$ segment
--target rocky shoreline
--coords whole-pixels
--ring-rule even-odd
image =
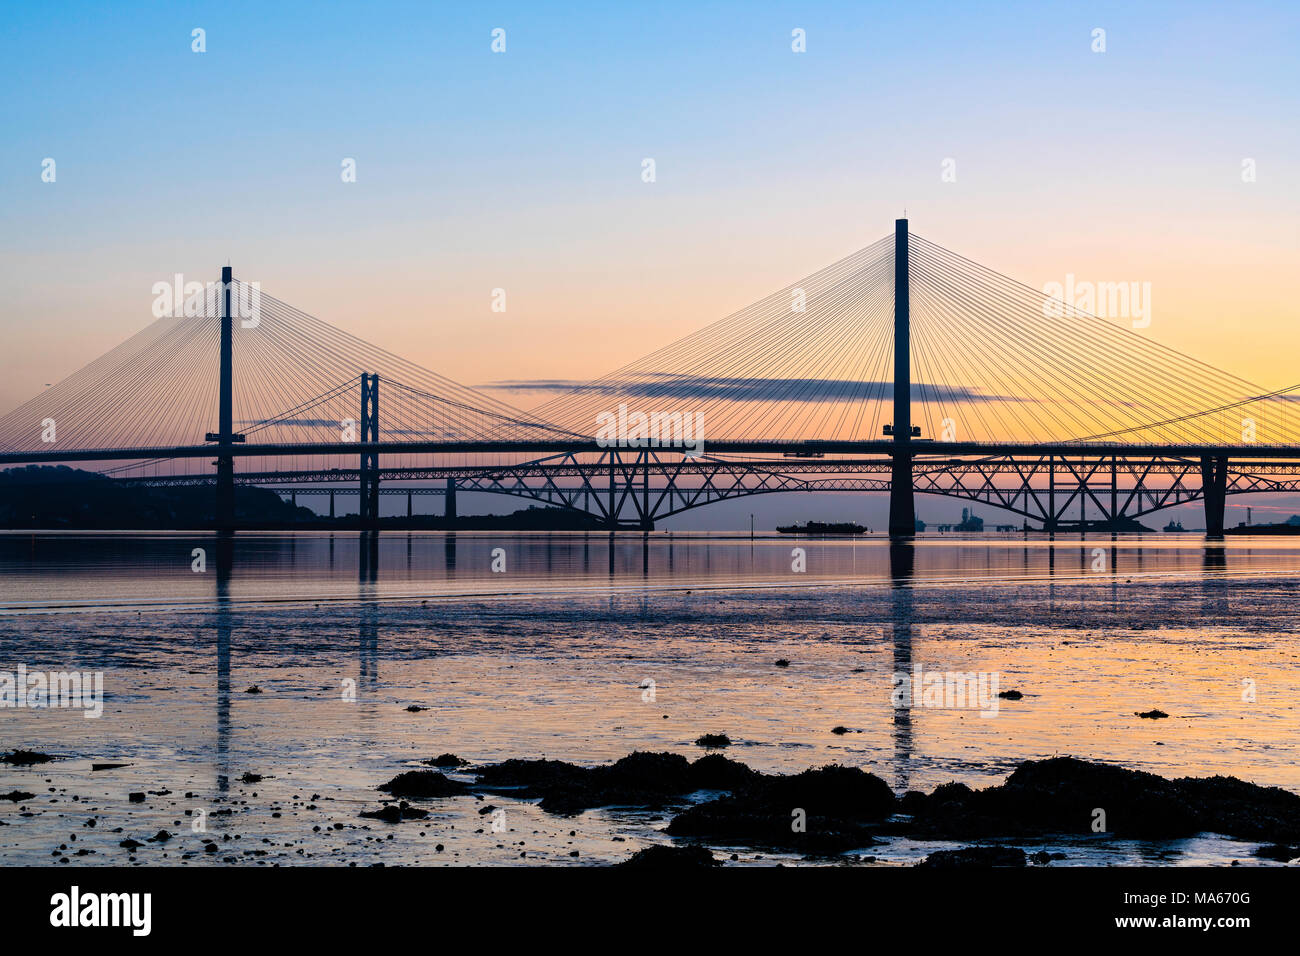
[[[378,788],[400,798],[427,799],[470,793],[534,800],[548,813],[568,817],[596,807],[675,810],[664,832],[683,841],[670,853],[656,846],[642,850],[627,863],[715,863],[706,845],[771,849],[822,858],[876,846],[890,838],[937,840],[1005,840],[1090,835],[1100,838],[1170,840],[1211,833],[1262,844],[1255,855],[1282,862],[1300,858],[1300,795],[1223,776],[1169,780],[1154,774],[1068,757],[1023,761],[1003,784],[976,791],[961,783],[944,784],[928,794],[913,790],[897,796],[883,779],[858,768],[830,765],[791,775],[767,775],[717,753],[691,760],[674,753],[634,752],[612,764],[589,767],[548,759],[515,759],[466,769],[477,782],[466,784],[433,770],[406,772]],[[1021,865],[1063,858],[1046,852],[1029,857],[1019,848],[992,846],[934,853],[925,865]]]
[[[530,804],[564,830],[583,812],[599,809],[608,815],[653,813],[659,822],[652,832],[671,841],[637,848],[621,865],[644,867],[711,866],[738,859],[739,852],[767,863],[770,854],[793,855],[811,863],[874,863],[873,848],[909,841],[971,844],[953,849],[933,849],[918,865],[941,868],[1042,865],[1069,858],[1079,841],[1173,841],[1209,834],[1253,844],[1256,859],[1279,864],[1300,860],[1300,794],[1224,776],[1171,779],[1110,764],[1065,757],[1023,761],[999,784],[976,790],[962,783],[944,783],[930,792],[895,793],[883,779],[860,768],[831,764],[792,774],[767,774],[716,752],[692,760],[678,753],[635,751],[612,763],[590,766],[549,759],[516,759],[478,764],[446,752],[374,786],[378,803],[352,810],[356,824],[335,817],[312,828],[313,835],[359,828],[361,832],[413,824],[433,838],[445,831],[448,812],[479,820],[477,834],[505,832],[493,823],[510,808]],[[141,842],[115,826],[131,864],[148,845],[163,846],[177,834],[162,829]],[[47,765],[61,757],[18,749],[0,755],[0,763],[25,768]],[[203,839],[198,855],[230,863],[228,837]],[[31,790],[15,789],[0,796],[22,818],[36,798]],[[272,818],[287,810],[324,811],[319,794],[284,807],[273,801]],[[63,844],[51,854],[61,862],[92,851]],[[163,790],[127,794],[129,804],[172,794]],[[252,787],[264,777],[247,772],[239,782]],[[240,854],[258,860],[269,852],[260,848]],[[92,815],[82,826],[109,825]]]

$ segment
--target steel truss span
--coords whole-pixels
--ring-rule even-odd
[[[716,502],[753,495],[798,492],[889,493],[893,464],[890,458],[780,461],[689,457],[651,449],[630,453],[613,450],[597,456],[566,454],[509,465],[384,468],[373,481],[440,481],[445,486],[386,489],[383,494],[454,496],[456,490],[512,496],[593,515],[607,526],[653,528],[655,521]],[[1170,507],[1206,500],[1206,467],[1213,483],[1221,458],[1044,456],[1014,456],[914,461],[912,480],[915,493],[968,500],[1010,512],[1051,531],[1081,509],[1091,522],[1115,526]],[[284,494],[348,494],[336,485],[360,483],[359,469],[238,473],[237,483],[274,488]],[[1220,494],[1300,493],[1300,462],[1260,461],[1255,468],[1227,467]],[[169,487],[213,485],[212,475],[192,474],[119,480],[126,484]]]

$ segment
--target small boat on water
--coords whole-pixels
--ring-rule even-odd
[[[776,530],[783,534],[825,535],[858,535],[867,531],[867,527],[851,522],[838,522],[830,523],[815,521],[809,521],[802,525],[778,526]]]
[[[1171,520],[1162,530],[1166,532],[1184,532],[1184,528],[1180,521],[1175,522],[1174,520]]]

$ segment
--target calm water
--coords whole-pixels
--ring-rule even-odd
[[[431,802],[432,818],[391,827],[356,815],[379,805],[374,786],[446,750],[475,761],[544,756],[594,764],[643,748],[699,755],[692,741],[706,731],[732,737],[728,755],[765,771],[790,772],[833,761],[870,768],[901,792],[956,780],[986,787],[1024,759],[1070,753],[1173,776],[1224,773],[1300,791],[1300,651],[1293,610],[1300,573],[1300,539],[1236,539],[1211,547],[1195,536],[1157,535],[1118,538],[924,537],[908,548],[881,541],[653,535],[395,535],[240,535],[232,545],[189,534],[0,535],[0,669],[102,671],[106,704],[99,720],[69,709],[0,709],[0,749],[25,747],[61,755],[59,761],[31,768],[0,767],[0,793],[20,788],[37,796],[0,806],[0,859],[10,863],[123,863],[120,841],[170,830],[177,838],[137,850],[138,862],[510,863],[619,861],[645,842],[661,841],[665,815],[596,810],[573,819],[552,817],[528,803],[493,797],[507,812],[508,832],[492,833],[472,796]],[[969,708],[892,707],[893,673],[923,669],[987,673],[1026,695],[985,718]],[[1212,837],[1158,844],[1081,838],[1044,844],[1077,862],[1248,862],[1252,846]],[[940,845],[897,841],[870,851],[882,862],[911,862]],[[1134,716],[1155,706],[1172,716],[1157,722]],[[191,832],[194,815],[206,815],[206,833]],[[205,854],[200,839],[216,840],[221,851]],[[92,772],[100,761],[129,766]]]

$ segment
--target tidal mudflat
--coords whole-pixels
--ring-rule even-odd
[[[0,859],[9,864],[616,864],[653,845],[702,845],[724,863],[903,865],[979,843],[1011,846],[1044,865],[1270,863],[1295,841],[1286,794],[1190,791],[1052,759],[1069,757],[1175,780],[1224,776],[1300,794],[1300,653],[1293,610],[1300,581],[1300,547],[1247,539],[1210,547],[1193,538],[921,541],[903,550],[883,542],[810,543],[806,577],[788,570],[792,542],[682,536],[508,537],[383,536],[371,554],[357,536],[253,536],[193,572],[187,536],[4,537],[0,671],[101,673],[102,716],[69,707],[0,708],[0,752],[32,751],[55,759],[0,764]],[[1099,833],[1091,815],[989,828],[971,821],[1008,815],[1009,797],[973,797],[966,789],[1055,787],[1060,772],[1109,815]],[[872,811],[842,816],[836,831],[817,806],[785,808],[780,781],[826,765],[847,768],[850,791],[877,795]],[[594,800],[562,797],[530,761],[565,761],[582,780],[636,752],[677,757],[640,758],[642,791],[623,782]],[[771,813],[807,810],[809,840],[782,841],[743,831],[702,806],[730,798]],[[899,699],[897,674],[985,675],[984,700]],[[406,772],[442,774],[447,793],[421,796],[378,789]],[[1172,830],[1136,825],[1139,809],[1158,818],[1181,807]],[[491,548],[507,549],[507,573],[490,572]]]

